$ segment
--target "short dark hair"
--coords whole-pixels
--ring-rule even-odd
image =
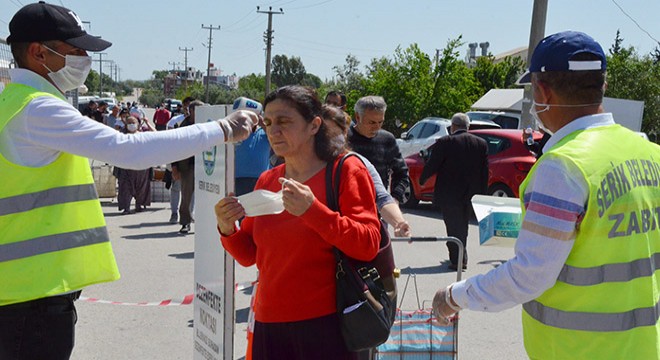
[[[601,103],[603,99],[605,90],[604,86],[607,72],[599,70],[591,71],[559,71],[537,72],[532,73],[534,80],[538,82],[542,82],[546,84],[560,95],[563,99],[568,101],[568,104],[590,104]],[[583,61],[595,60],[599,59],[595,55],[588,53],[579,53],[570,60]]]
[[[193,98],[195,97],[187,96],[189,97],[185,97],[182,101],[182,103],[186,103],[187,102],[189,103],[197,99]]]
[[[346,105],[347,99],[346,95],[342,92],[337,90],[332,90],[326,94],[325,101],[323,102],[328,103],[328,97],[333,96],[338,96],[340,99],[340,103],[339,105],[340,107]]]
[[[27,65],[27,50],[30,44],[29,42],[12,42],[10,45],[12,55],[16,64],[17,68],[25,68]]]
[[[263,109],[266,111],[268,104],[276,100],[281,100],[286,102],[292,106],[303,118],[307,123],[311,123],[314,118],[318,117],[322,119],[322,105],[315,90],[309,87],[294,85],[289,85],[274,90],[265,97]],[[337,151],[330,142],[327,126],[326,127],[322,120],[319,129],[314,138],[314,151],[318,158],[327,162],[334,161]]]

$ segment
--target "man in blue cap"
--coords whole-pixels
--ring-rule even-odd
[[[223,119],[166,132],[127,135],[85,117],[66,101],[64,92],[76,89],[83,84],[90,70],[92,60],[86,51],[101,51],[111,46],[110,42],[86,33],[83,24],[72,10],[42,2],[25,5],[13,17],[9,24],[9,43],[17,68],[10,70],[11,82],[0,95],[0,172],[3,182],[0,193],[0,359],[69,359],[74,345],[74,332],[77,315],[74,303],[85,286],[119,279],[119,274],[87,158],[92,158],[124,168],[140,169],[185,158],[227,141],[240,141],[247,138],[259,118],[254,113],[238,111]]]
[[[660,359],[660,225],[660,148],[614,122],[612,114],[603,112],[602,101],[606,87],[606,57],[600,45],[591,37],[581,32],[567,31],[547,36],[535,48],[528,70],[518,83],[531,83],[534,101],[530,111],[539,126],[553,135],[543,148],[543,155],[532,169],[520,189],[523,211],[523,221],[515,249],[515,257],[484,275],[479,275],[438,290],[434,299],[434,312],[439,321],[444,323],[460,309],[494,312],[522,304],[524,344],[531,359]]]

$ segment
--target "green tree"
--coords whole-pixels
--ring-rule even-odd
[[[483,93],[472,72],[460,58],[458,48],[461,44],[460,38],[449,41],[437,63],[434,64],[429,55],[421,51],[415,43],[403,51],[400,47],[396,49],[393,59],[384,58],[374,59],[367,68],[367,73],[363,82],[364,90],[363,94],[383,95],[388,104],[384,128],[398,135],[401,131],[396,124],[400,123],[406,127],[425,117],[432,116],[450,117],[455,112],[468,110],[472,103]]]
[[[279,87],[287,85],[298,85],[302,84],[306,74],[307,74],[304,66],[300,58],[293,56],[290,58],[285,55],[275,55],[272,61],[272,67],[271,78],[273,83]]]
[[[608,85],[605,96],[616,98],[644,101],[644,112],[642,126],[642,131],[651,134],[660,134],[660,65],[656,64],[652,54],[641,56],[637,53],[634,47],[625,47],[618,30],[615,40],[609,51],[607,70],[607,79]]]
[[[493,56],[483,56],[477,58],[476,65],[472,70],[475,78],[479,83],[484,93],[493,88],[514,88],[518,86],[515,83],[517,79],[524,71],[525,65],[522,59],[518,57],[513,58],[509,57],[504,58],[501,62],[495,63]]]

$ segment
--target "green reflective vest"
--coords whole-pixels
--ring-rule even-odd
[[[0,189],[0,306],[56,295],[85,287],[92,284],[116,280],[119,275],[89,164],[88,159],[63,152],[53,163],[40,167],[27,167],[10,162],[0,152],[0,174],[3,174]],[[32,99],[42,96],[55,96],[24,85],[10,83],[0,95],[0,132]]]
[[[660,277],[660,148],[619,125],[610,125],[571,133],[545,153],[537,165],[550,157],[575,164],[589,186],[589,196],[584,217],[578,229],[574,245],[555,284],[538,298],[523,305],[523,327],[525,347],[531,359],[660,359],[660,324],[659,320]],[[520,186],[520,194],[525,194],[525,190],[536,169],[535,164],[527,178]]]

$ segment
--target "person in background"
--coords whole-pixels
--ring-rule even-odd
[[[335,106],[341,109],[344,113],[347,126],[350,126],[352,122],[351,116],[346,111],[347,104],[347,100],[346,95],[342,92],[333,90],[333,91],[328,92],[323,103]]]
[[[160,131],[161,130],[166,130],[167,124],[171,117],[171,112],[166,108],[163,102],[156,110],[153,117],[153,122],[155,125],[156,130]]]
[[[615,123],[613,115],[604,111],[602,103],[606,87],[607,58],[601,46],[590,36],[582,32],[567,31],[549,35],[537,45],[531,58],[529,70],[520,78],[519,83],[531,83],[534,97],[530,113],[540,127],[552,136],[544,147],[544,155],[537,161],[520,188],[523,216],[513,258],[488,272],[438,290],[433,301],[434,312],[439,322],[446,324],[451,316],[461,309],[496,312],[521,304],[524,343],[528,356],[533,359],[660,359],[660,292],[658,212],[660,208],[660,147]]]
[[[390,185],[390,192],[393,198],[400,203],[404,201],[405,192],[410,186],[407,166],[402,157],[394,135],[381,128],[384,122],[387,106],[383,98],[379,96],[366,96],[358,100],[355,105],[356,124],[350,127],[347,135],[348,143],[353,150],[366,158],[374,165],[385,185]]]
[[[135,198],[135,212],[143,212],[151,202],[151,195],[150,184],[151,178],[149,169],[137,170],[127,169],[123,169],[115,167],[116,175],[118,179],[118,196],[117,196],[119,211],[123,211],[122,215],[131,214],[130,208],[132,199]],[[130,115],[126,120],[126,127],[121,130],[124,134],[135,134],[144,130],[140,129],[138,119]]]
[[[467,252],[467,241],[469,221],[473,214],[471,199],[476,194],[485,194],[487,190],[489,169],[488,164],[488,145],[485,140],[468,132],[470,121],[469,117],[463,113],[457,113],[452,116],[450,131],[450,136],[446,136],[439,139],[429,148],[430,158],[425,164],[419,180],[421,186],[433,175],[437,175],[434,187],[434,203],[440,207],[448,236],[455,237],[463,243],[465,250],[462,264],[458,264],[458,246],[453,243],[447,242],[450,262],[449,266],[450,270],[456,270],[460,267],[467,268],[468,259]]]
[[[108,114],[104,121],[105,125],[114,128],[115,125],[120,118],[119,115],[121,109],[118,105],[114,105],[112,109],[111,110],[110,114]]]
[[[348,256],[360,260],[369,260],[375,257],[379,247],[380,235],[373,183],[361,161],[354,157],[347,158],[342,169],[339,187],[341,213],[330,210],[326,204],[325,170],[328,163],[334,164],[344,149],[330,140],[338,134],[329,133],[321,117],[321,104],[314,89],[298,86],[284,86],[267,95],[264,102],[264,122],[267,135],[274,152],[285,159],[285,163],[262,173],[255,188],[275,192],[282,191],[283,212],[248,218],[242,205],[232,194],[217,202],[215,210],[223,247],[243,266],[256,265],[259,271],[259,283],[255,304],[255,319],[252,352],[253,359],[284,359],[295,360],[318,359],[357,359],[357,353],[348,352],[342,336],[336,307],[335,262],[333,247],[337,247]],[[240,230],[234,223],[244,217]]]
[[[168,129],[172,129],[178,127],[178,126],[188,115],[188,108],[191,102],[195,100],[193,97],[187,97],[182,100],[182,104],[183,108],[181,112],[180,113],[176,115],[171,117],[171,118],[167,123],[166,128]]]
[[[125,129],[126,120],[129,115],[129,113],[128,109],[124,108],[122,108],[119,113],[119,118],[115,121],[114,128],[119,131],[121,131],[124,127]]]
[[[108,103],[104,101],[100,101],[96,109],[93,114],[93,119],[100,123],[104,124],[105,122],[105,116],[107,115],[107,111]]]
[[[257,180],[262,173],[270,168],[270,162],[271,150],[266,133],[260,126],[256,131],[251,134],[249,138],[243,141],[235,146],[235,191],[237,197],[254,190]]]
[[[411,229],[409,224],[404,218],[397,203],[388,192],[374,166],[366,158],[361,155],[356,153],[361,159],[367,168],[375,186],[376,194],[376,201],[380,214],[387,224],[390,224],[394,229],[394,235],[398,237],[411,237]],[[346,143],[346,136],[348,129],[344,116],[345,112],[338,107],[332,105],[324,104],[322,112],[322,117],[326,125],[332,133],[341,134],[332,139],[333,143],[339,146],[343,146],[346,151],[350,151]]]
[[[96,111],[98,105],[96,101],[92,100],[89,100],[86,107],[81,111],[82,115],[87,117],[91,119],[94,119],[94,114]]]
[[[79,316],[74,303],[85,286],[118,280],[119,273],[89,164],[89,158],[129,169],[139,169],[187,157],[219,144],[244,140],[259,120],[256,114],[246,111],[237,111],[222,119],[167,132],[124,134],[85,117],[65,99],[64,92],[76,89],[84,83],[93,62],[87,51],[101,52],[112,44],[87,33],[79,17],[71,10],[60,6],[39,2],[25,5],[10,20],[7,40],[17,67],[9,69],[11,81],[0,95],[0,173],[4,182],[0,192],[1,215],[0,229],[0,359],[68,359],[71,355],[75,340],[75,325]]]
[[[179,208],[179,213],[180,217],[179,222],[182,226],[179,232],[183,234],[189,233],[191,229],[191,224],[193,221],[191,207],[194,198],[195,182],[194,176],[195,160],[194,155],[171,164],[173,180],[181,180],[181,202]],[[195,108],[205,104],[199,100],[195,100],[190,103],[188,110],[189,114],[178,128],[183,128],[195,124]]]

